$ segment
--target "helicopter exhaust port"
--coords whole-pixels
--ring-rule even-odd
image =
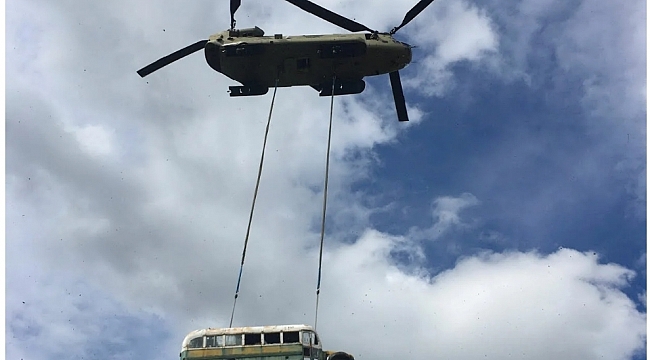
[[[255,85],[248,86],[229,86],[230,97],[249,96],[254,96],[263,95],[268,92],[268,87],[261,86]]]

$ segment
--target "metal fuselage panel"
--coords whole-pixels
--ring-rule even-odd
[[[339,80],[359,80],[363,77],[389,73],[404,68],[411,60],[411,50],[409,45],[394,40],[391,36],[384,34],[371,35],[361,34],[282,36],[263,36],[229,37],[229,31],[211,35],[205,49],[206,60],[213,69],[244,85],[255,85],[273,88],[277,77],[279,87],[310,85],[316,87],[329,82],[335,74]]]

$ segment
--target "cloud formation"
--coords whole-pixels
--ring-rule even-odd
[[[489,15],[475,4],[464,1],[458,2],[442,2],[436,5],[432,15],[417,20],[408,31],[414,41],[413,45],[418,46],[414,50],[414,65],[418,75],[406,81],[404,85],[427,96],[442,96],[454,84],[452,66],[460,62],[466,62],[476,66],[486,66],[493,61],[499,46],[499,36]]]
[[[338,278],[345,278],[348,285],[344,293],[328,294],[327,300],[334,302],[342,311],[331,309],[332,319],[325,320],[334,326],[336,319],[346,316],[346,326],[365,341],[355,345],[357,353],[365,358],[378,357],[394,358],[410,350],[412,358],[427,358],[433,348],[439,357],[466,359],[481,357],[496,358],[514,357],[536,359],[595,359],[599,358],[618,359],[627,358],[645,342],[645,315],[638,313],[633,304],[620,290],[634,273],[614,264],[599,264],[597,256],[565,249],[546,256],[534,253],[489,253],[460,260],[455,267],[431,278],[423,272],[404,273],[388,261],[388,252],[402,240],[369,230],[355,245],[340,249],[334,267]],[[371,331],[366,326],[370,322],[380,324],[379,331]],[[345,341],[345,334],[333,334],[328,336]],[[383,339],[392,339],[388,342],[376,342],[378,332]],[[350,304],[345,298],[358,299]]]
[[[479,200],[473,195],[469,193],[463,193],[459,197],[445,196],[439,197],[433,201],[432,210],[433,224],[428,228],[424,229],[416,228],[412,228],[409,233],[409,237],[414,239],[435,240],[439,238],[452,229],[461,230],[470,226],[473,224],[464,222],[461,218],[460,212],[465,209],[480,204]]]

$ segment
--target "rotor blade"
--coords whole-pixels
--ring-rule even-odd
[[[408,11],[400,25],[392,29],[390,33],[393,34],[406,25],[422,12],[425,8],[431,4],[435,0],[420,0],[415,6]]]
[[[408,117],[406,105],[400,78],[398,71],[393,72],[389,73],[390,81],[392,89],[397,113],[399,121],[409,121]]]
[[[312,14],[349,31],[354,32],[363,31],[374,32],[373,30],[361,24],[337,14],[318,5],[307,0],[285,0],[288,2]]]
[[[208,40],[202,40],[179,50],[156,61],[137,71],[138,74],[142,77],[146,76],[173,62],[191,54],[204,48]]]
[[[233,30],[236,22],[234,18],[234,15],[237,10],[240,6],[241,4],[241,0],[231,0],[230,3],[231,23],[231,27]]]

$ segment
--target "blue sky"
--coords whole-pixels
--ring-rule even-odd
[[[398,39],[415,45],[413,63],[401,72],[412,122],[397,123],[387,76],[368,78],[365,93],[335,99],[332,158],[323,282],[318,328],[326,348],[350,351],[357,358],[396,358],[408,350],[415,359],[431,358],[432,348],[439,358],[642,359],[646,352],[646,6],[644,2],[524,0],[507,3],[438,0],[398,34]],[[230,99],[225,90],[234,82],[211,70],[198,53],[141,80],[134,71],[159,57],[228,27],[227,2],[96,2],[28,0],[7,2],[6,69],[6,345],[8,358],[48,359],[65,355],[69,358],[177,358],[183,336],[196,328],[227,327],[271,93],[263,97]],[[321,98],[310,87],[278,90],[235,325],[313,323],[329,99]],[[243,2],[237,17],[239,27],[259,26],[269,34],[334,33],[343,31],[284,2]],[[400,22],[411,1],[322,1],[318,3],[376,29],[389,29]]]

